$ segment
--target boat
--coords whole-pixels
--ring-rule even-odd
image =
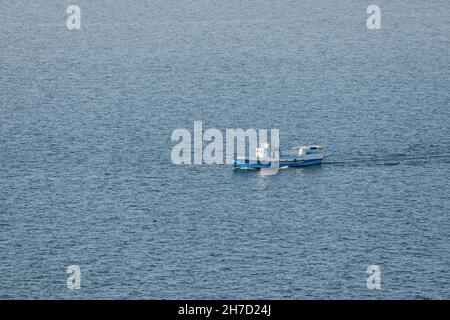
[[[265,143],[260,148],[256,148],[255,157],[238,157],[232,161],[235,168],[252,169],[256,169],[274,167],[300,167],[314,165],[320,165],[324,157],[324,147],[321,145],[316,145],[302,146],[287,148],[271,148],[269,144]]]

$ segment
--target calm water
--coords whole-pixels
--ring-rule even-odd
[[[0,298],[276,298],[299,299],[321,298],[406,299],[450,298],[450,140],[450,27],[450,1],[324,1],[320,0],[236,1],[86,1],[78,1],[82,14],[81,30],[70,31],[65,27],[67,1],[3,1],[0,13]],[[182,127],[193,131],[193,120],[203,120],[205,128],[279,128],[283,145],[323,143],[329,156],[321,167],[283,170],[275,176],[235,171],[228,165],[178,166],[171,164],[171,131]],[[366,29],[367,5],[374,3],[382,5],[382,30]],[[367,265],[379,265],[382,273],[382,290],[366,289]],[[81,266],[81,290],[66,289],[66,267],[73,264]]]

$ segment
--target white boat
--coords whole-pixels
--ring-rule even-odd
[[[233,162],[233,166],[240,168],[264,168],[276,166],[279,167],[297,167],[315,165],[320,165],[324,157],[324,147],[321,145],[316,145],[302,146],[287,148],[271,148],[269,144],[264,144],[261,148],[256,148],[256,152],[254,157],[238,157]]]

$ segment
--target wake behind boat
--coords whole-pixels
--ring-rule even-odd
[[[320,165],[324,157],[324,147],[320,145],[301,146],[289,148],[271,148],[269,144],[263,144],[261,148],[256,148],[256,153],[254,157],[238,157],[233,162],[234,167],[239,168],[253,168],[255,169],[273,167],[298,167],[314,165]]]

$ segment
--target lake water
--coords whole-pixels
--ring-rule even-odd
[[[213,299],[231,298],[316,299],[450,299],[450,139],[450,1],[326,1],[320,0],[236,1],[75,1],[81,8],[81,30],[66,29],[66,8],[72,1],[2,1],[0,11],[0,298]],[[283,170],[270,177],[257,172],[233,170],[229,165],[175,165],[171,163],[171,132],[181,127],[193,131],[194,120],[202,120],[205,128],[279,128],[282,145],[324,143],[327,156],[323,166]],[[366,8],[373,3],[381,5],[381,30],[366,29]],[[70,265],[81,266],[81,290],[68,290],[66,268]],[[369,290],[366,285],[368,265],[378,265],[381,270],[381,290]]]

